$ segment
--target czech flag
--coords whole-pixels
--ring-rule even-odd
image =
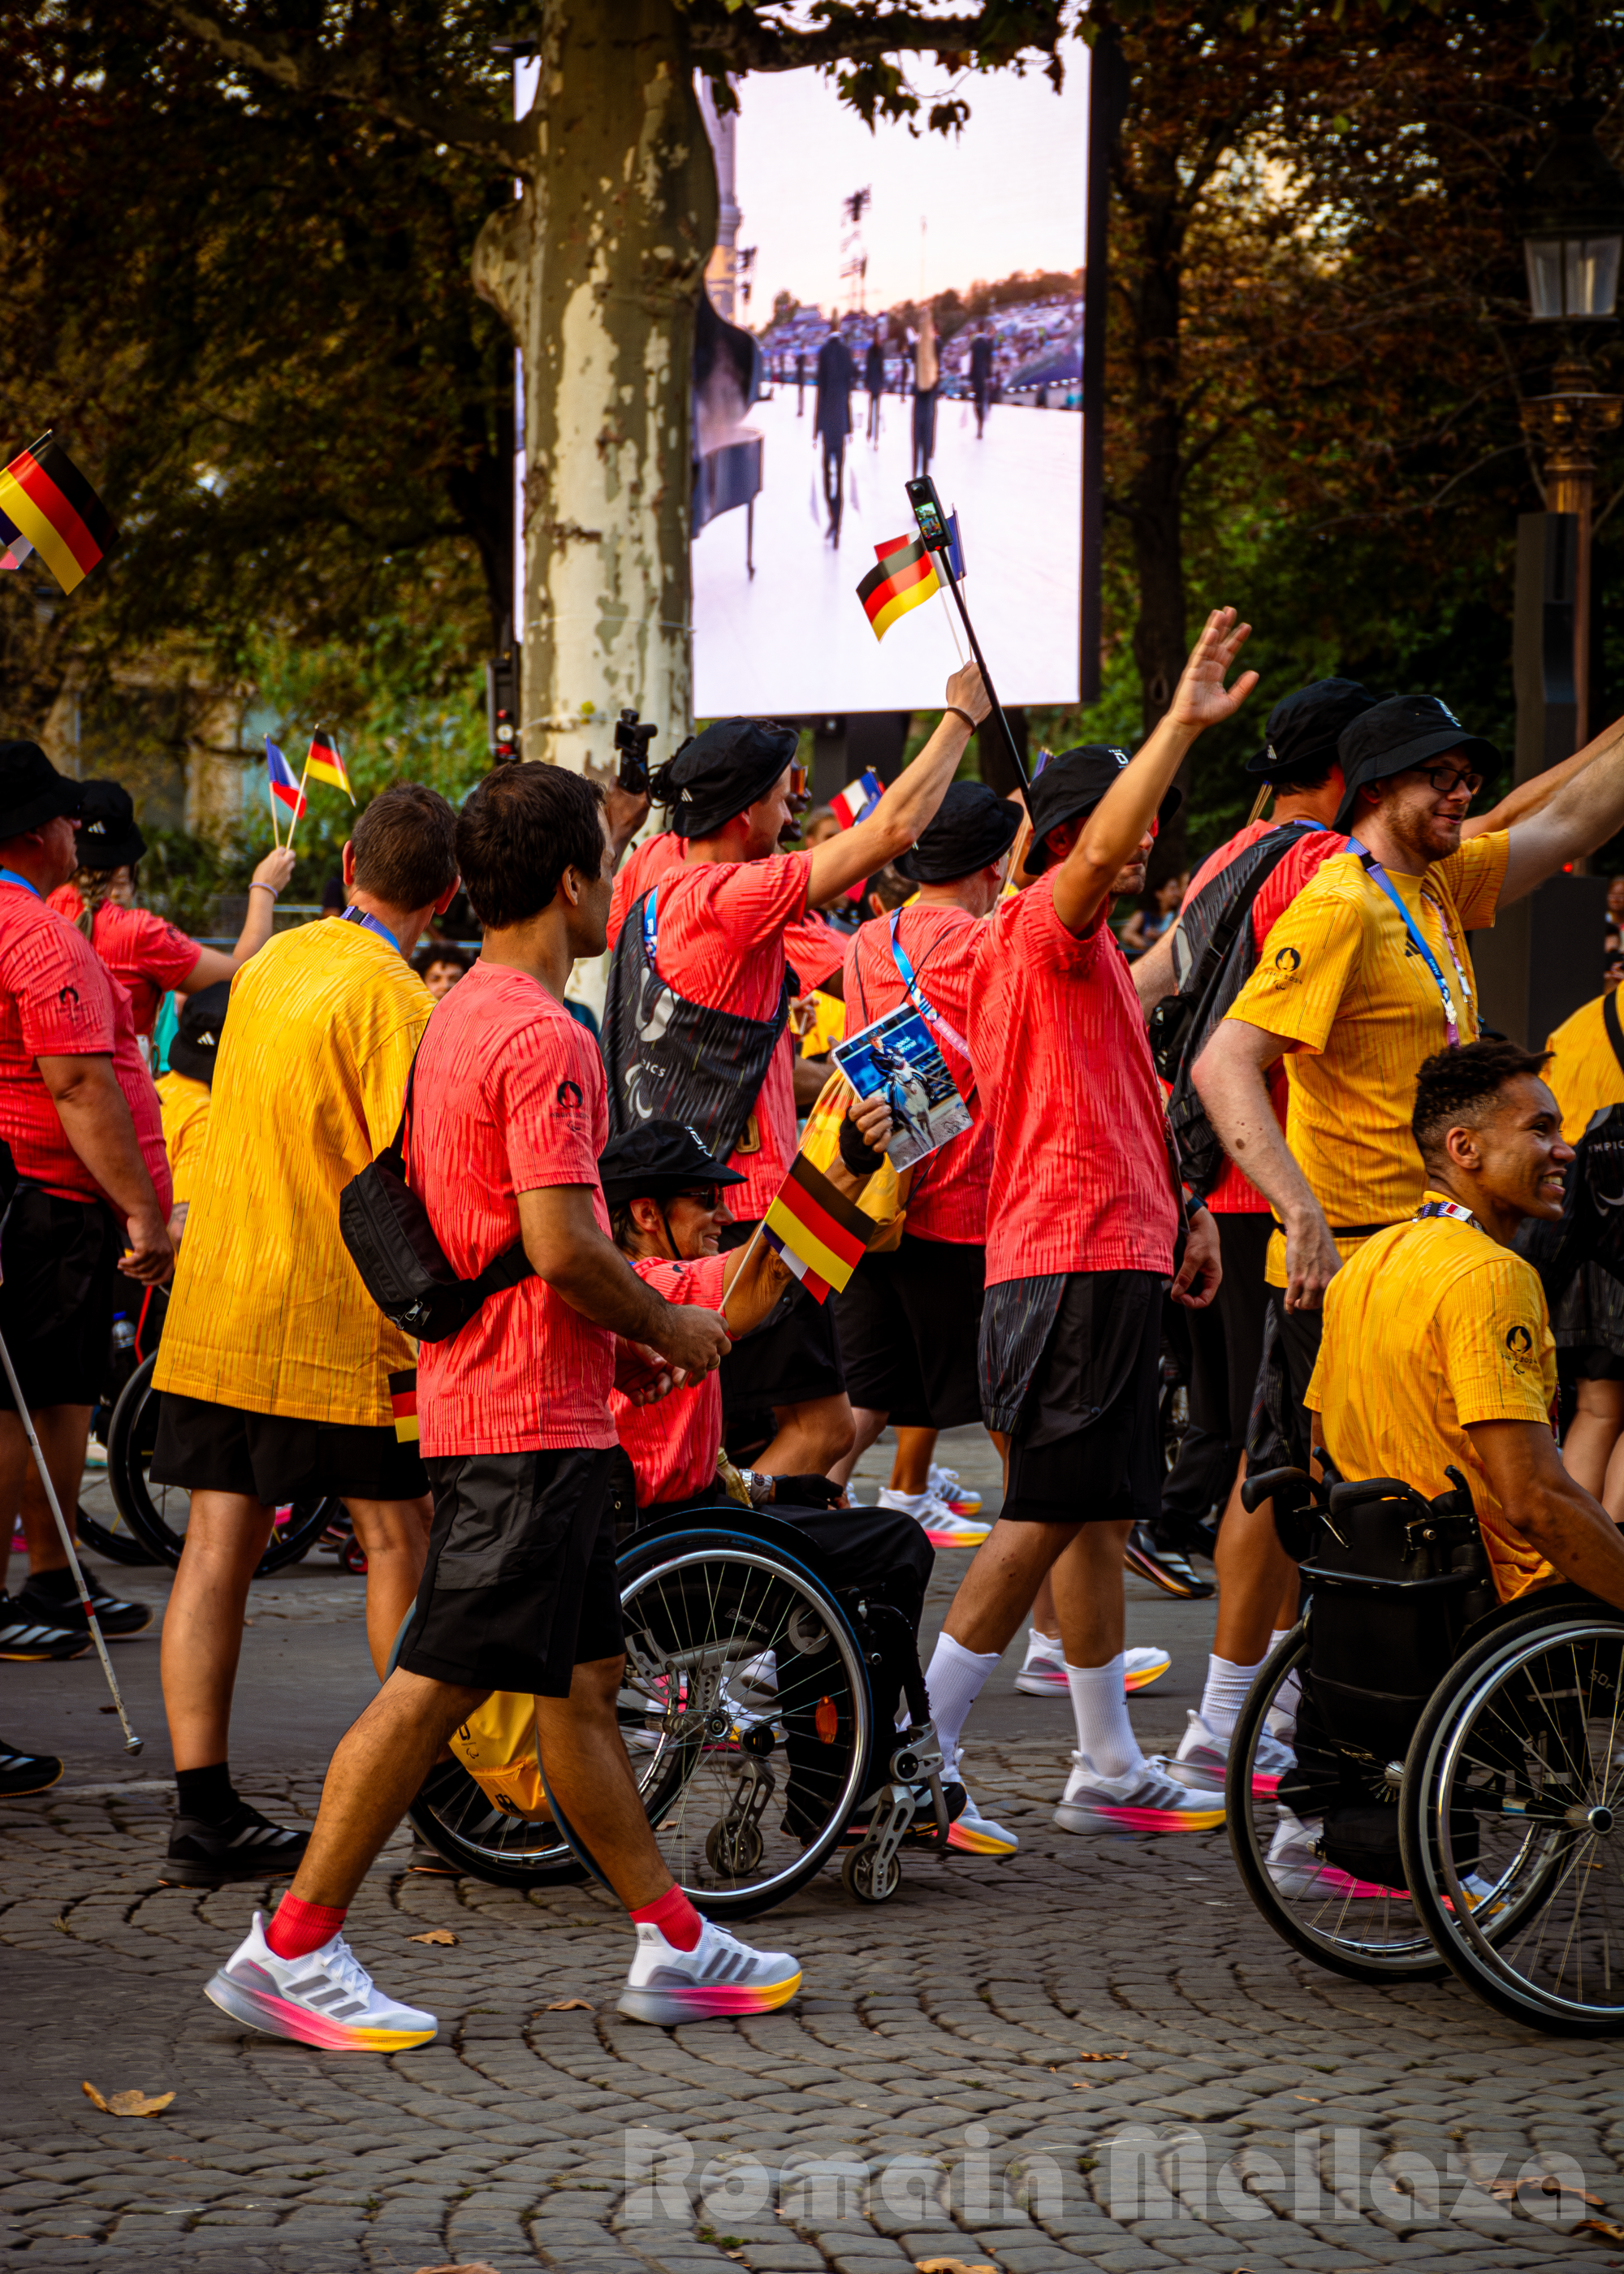
[[[266,755],[271,798],[296,820],[305,811],[308,802],[282,750],[267,735],[265,739]]]
[[[353,805],[355,802],[344,766],[335,740],[323,730],[319,730],[312,740],[306,764],[306,776],[342,790]]]
[[[820,1305],[831,1291],[843,1291],[864,1254],[874,1223],[851,1201],[847,1199],[802,1156],[798,1155],[763,1220],[763,1238],[779,1255],[787,1268]]]
[[[93,488],[49,431],[0,472],[0,568],[16,568],[35,550],[47,564],[64,594],[71,593],[109,549],[117,535],[116,527]]]
[[[933,557],[921,540],[915,538],[881,553],[877,567],[867,575],[857,588],[857,595],[878,640],[905,614],[928,601],[940,588]]]
[[[830,809],[843,831],[868,817],[883,793],[883,784],[871,769],[831,799]]]

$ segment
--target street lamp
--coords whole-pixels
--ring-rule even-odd
[[[1594,127],[1602,106],[1575,102],[1559,117],[1557,139],[1535,170],[1528,187],[1522,241],[1533,321],[1562,327],[1549,395],[1525,400],[1520,408],[1523,430],[1544,448],[1546,512],[1575,516],[1574,657],[1576,749],[1589,740],[1590,614],[1592,501],[1598,444],[1602,435],[1619,425],[1624,401],[1600,392],[1578,328],[1614,319],[1624,240],[1624,184],[1596,140]]]

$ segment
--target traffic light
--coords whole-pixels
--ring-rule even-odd
[[[487,725],[490,753],[493,763],[521,757],[519,727],[520,651],[514,639],[511,619],[504,620],[497,653],[486,665]]]

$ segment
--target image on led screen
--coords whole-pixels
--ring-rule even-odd
[[[1064,704],[1078,698],[1081,551],[1083,275],[1086,255],[1087,59],[1075,50],[1058,92],[1039,73],[968,76],[969,121],[957,138],[881,122],[871,133],[816,72],[749,75],[737,83],[738,110],[719,117],[706,101],[721,190],[720,243],[710,264],[695,361],[694,709],[698,716],[902,710],[934,704],[958,658],[944,596],[905,615],[877,642],[854,593],[886,544],[915,534],[903,484],[925,470],[959,522],[968,606],[1005,704]]]

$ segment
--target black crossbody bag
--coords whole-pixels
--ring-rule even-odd
[[[499,1254],[473,1279],[461,1279],[454,1271],[433,1231],[425,1203],[406,1180],[405,1139],[412,1107],[416,1066],[414,1055],[402,1119],[391,1145],[346,1186],[340,1197],[340,1232],[370,1297],[394,1325],[419,1341],[435,1343],[450,1339],[470,1321],[490,1295],[514,1287],[534,1272],[520,1239]]]

